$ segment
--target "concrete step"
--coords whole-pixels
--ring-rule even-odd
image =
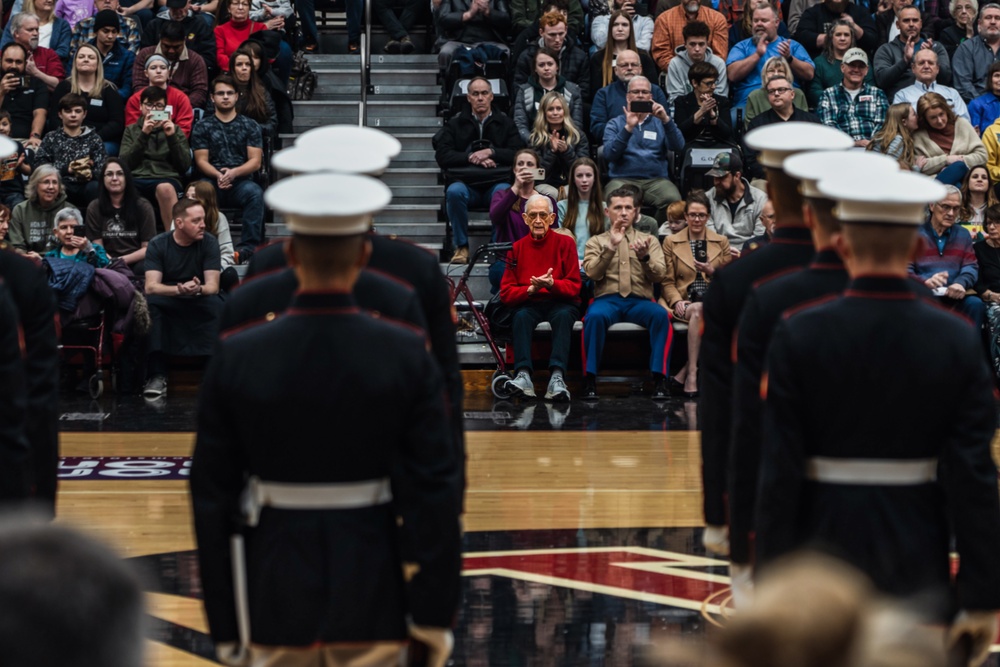
[[[390,39],[389,35],[379,29],[377,30],[373,28],[371,53],[373,58],[377,55],[395,58],[402,58],[418,56],[428,57],[428,52],[433,44],[432,40],[421,31],[415,30],[410,33],[411,39],[414,43],[418,52],[407,56],[397,55],[393,56],[383,53],[384,46]],[[320,46],[323,54],[329,54],[346,55],[348,43],[346,32],[343,28],[336,32],[330,33],[320,33]],[[433,58],[436,65],[437,55],[429,55]]]
[[[367,126],[383,129],[393,135],[397,132],[410,133],[429,132],[434,133],[441,127],[442,121],[441,117],[422,115],[424,116],[386,115],[382,114],[380,109],[369,107]],[[295,133],[300,133],[312,128],[332,124],[357,124],[358,118],[358,105],[354,104],[348,111],[343,108],[324,116],[320,113],[315,115],[301,116],[297,115],[293,122],[293,129]]]
[[[372,84],[377,86],[392,85],[399,85],[404,81],[407,85],[420,86],[432,86],[441,91],[436,70],[404,67],[387,69],[377,69],[373,67],[371,75]],[[360,85],[360,70],[357,63],[348,68],[328,68],[318,69],[313,66],[313,71],[317,76],[317,89],[321,90],[333,85]]]
[[[383,118],[400,117],[408,119],[417,118],[424,119],[434,117],[437,104],[435,100],[420,100],[410,101],[394,99],[381,99],[376,97],[369,99],[369,117],[378,117]],[[336,118],[356,116],[358,106],[356,102],[346,101],[303,100],[293,102],[296,121],[312,118],[321,118],[328,122]]]
[[[391,101],[394,105],[400,103],[406,104],[412,101],[429,102],[434,103],[435,113],[440,97],[440,90],[435,87],[398,86],[397,88],[423,88],[425,92],[393,93],[385,90],[384,86],[382,92],[369,93],[367,100],[369,104]],[[360,86],[346,86],[333,86],[326,88],[318,88],[313,96],[312,101],[339,101],[355,103],[360,100]]]
[[[381,180],[391,187],[402,186],[433,186],[438,188],[439,196],[443,198],[444,190],[443,186],[439,182],[440,170],[435,166],[428,167],[400,168],[392,167],[381,176]]]
[[[401,142],[403,150],[424,150],[432,148],[433,131],[412,133],[406,132],[396,132],[394,131],[390,133]],[[282,134],[278,137],[283,141],[283,145],[288,146],[292,145],[298,136],[297,132],[288,134]],[[429,131],[435,128],[428,128]]]

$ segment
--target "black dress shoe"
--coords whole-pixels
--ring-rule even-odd
[[[598,396],[596,388],[596,383],[594,379],[588,378],[585,382],[581,398],[586,401],[594,401],[598,400]]]
[[[663,400],[668,400],[670,396],[665,380],[660,379],[655,382],[651,398],[656,401]]]
[[[677,380],[673,375],[668,378],[669,387],[672,391],[683,392],[684,387],[684,383]]]

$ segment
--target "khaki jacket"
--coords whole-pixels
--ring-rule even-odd
[[[697,273],[694,257],[690,245],[689,229],[685,229],[664,239],[663,244],[663,252],[666,268],[666,275],[661,283],[663,299],[671,309],[679,302],[686,300],[689,287],[693,284]],[[708,263],[717,269],[731,261],[730,243],[726,237],[706,228]],[[707,275],[706,280],[712,280]]]

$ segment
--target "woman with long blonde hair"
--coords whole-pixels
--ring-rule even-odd
[[[73,59],[69,78],[59,83],[50,96],[50,109],[48,114],[50,129],[59,128],[58,105],[63,96],[71,93],[80,95],[89,101],[85,125],[92,127],[100,135],[109,156],[117,156],[125,126],[125,115],[124,102],[115,85],[104,78],[103,65],[103,58],[96,46],[88,43],[80,45]]]
[[[643,75],[652,81],[656,81],[656,66],[651,57],[645,51],[638,48],[635,39],[635,26],[628,14],[621,10],[615,10],[610,15],[607,41],[603,48],[597,50],[590,56],[591,97],[601,88],[613,82],[616,78],[614,68],[618,54],[626,49],[639,53]]]
[[[914,148],[913,133],[918,129],[916,113],[909,103],[904,102],[891,105],[888,111],[885,122],[882,127],[875,131],[866,150],[878,152],[895,158],[903,169],[915,169],[916,156]]]
[[[558,188],[566,184],[570,165],[578,158],[589,154],[589,145],[585,134],[577,128],[571,117],[569,106],[563,96],[555,91],[544,95],[540,102],[528,143],[539,155],[541,168],[546,172],[544,182],[536,186],[541,193],[557,198]]]

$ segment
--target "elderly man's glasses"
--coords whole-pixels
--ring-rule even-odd
[[[543,212],[529,212],[524,214],[524,217],[529,220],[535,220],[546,219],[550,214],[546,212],[542,211]]]

